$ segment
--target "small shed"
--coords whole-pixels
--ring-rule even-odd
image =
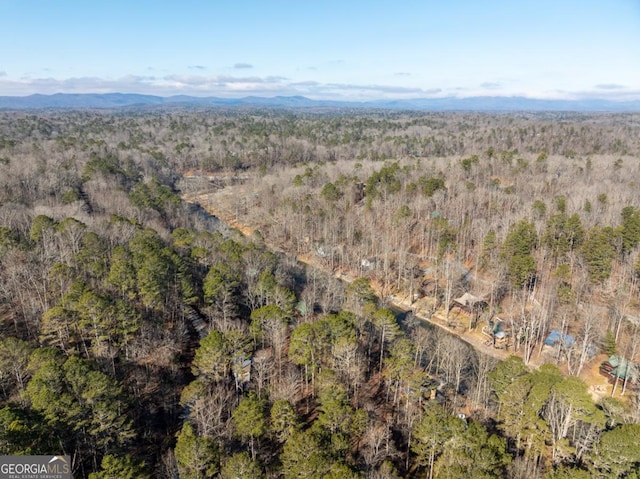
[[[301,300],[296,304],[295,309],[301,316],[305,316],[309,313],[309,309],[306,302],[302,300]]]
[[[507,349],[509,345],[510,332],[504,329],[504,324],[502,319],[496,317],[495,320],[489,320],[489,325],[482,328],[482,333],[488,337],[492,346],[498,349]],[[488,345],[490,344],[486,343],[484,344]]]
[[[377,262],[377,260],[373,257],[369,257],[371,258],[362,258],[360,262],[361,267],[366,270],[370,270],[374,268],[376,266]]]

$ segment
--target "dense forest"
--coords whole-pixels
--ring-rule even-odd
[[[640,475],[640,401],[634,364],[640,315],[637,286],[640,269],[640,114],[443,114],[372,111],[182,110],[158,110],[1,112],[0,126],[0,454],[69,454],[77,478],[326,478],[473,477],[544,478],[633,477]],[[502,361],[412,314],[391,307],[391,298],[404,296],[409,309],[427,299],[430,313],[448,318],[456,299],[465,292],[482,297],[487,307],[463,314],[466,330],[480,330],[500,319],[510,327],[511,341]],[[599,396],[580,374],[614,353],[626,363],[625,379]],[[182,198],[202,193],[254,232],[246,236]],[[571,339],[543,355],[545,337],[554,329]],[[339,272],[352,276],[351,283],[335,279]]]

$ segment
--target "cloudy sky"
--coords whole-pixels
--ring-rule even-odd
[[[141,0],[0,0],[0,95],[124,92],[167,96],[181,94],[224,97],[298,95],[316,99],[367,99],[490,95],[495,96],[519,95],[537,98],[585,98],[640,99],[640,0],[191,0],[187,1]]]

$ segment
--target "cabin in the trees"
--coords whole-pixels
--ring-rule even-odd
[[[461,297],[453,299],[450,308],[451,309],[454,307],[458,307],[469,314],[477,316],[488,307],[488,302],[485,300],[470,293],[466,292]]]
[[[554,328],[547,337],[544,342],[545,345],[561,351],[565,354],[569,354],[572,352],[579,352],[579,350],[583,345],[578,343],[575,337],[562,331]],[[591,343],[588,343],[586,351],[588,358],[593,358],[597,353],[597,349],[595,345]]]
[[[466,292],[461,297],[453,299],[448,310],[454,309],[452,308],[457,307],[470,315],[470,322],[469,327],[472,328],[476,325],[480,315],[488,306],[488,302],[485,300],[470,293]]]
[[[555,361],[564,360],[570,363],[577,361],[584,361],[586,359],[591,360],[598,352],[597,347],[591,342],[585,343],[583,338],[579,340],[574,336],[567,333],[559,329],[553,329],[545,339],[543,352],[553,357]]]
[[[233,375],[235,380],[236,388],[243,389],[247,387],[251,379],[251,372],[252,360],[251,358],[247,358],[242,355],[234,357],[232,363],[232,369]]]
[[[547,337],[544,342],[544,344],[553,347],[561,347],[569,349],[575,344],[576,340],[574,336],[564,333],[557,329],[553,329]]]
[[[629,385],[636,385],[640,377],[640,373],[638,365],[618,355],[613,355],[601,364],[600,369],[600,373],[609,379],[612,384],[615,384],[616,380],[625,382]]]

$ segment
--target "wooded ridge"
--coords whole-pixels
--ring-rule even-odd
[[[70,454],[75,477],[262,478],[508,477],[512,478],[633,477],[640,469],[640,406],[636,386],[640,209],[636,192],[640,174],[640,117],[636,114],[502,114],[332,111],[319,113],[245,109],[228,111],[176,109],[171,111],[0,112],[0,454]],[[455,329],[483,337],[487,347],[518,353],[501,362],[474,350],[451,335],[388,309],[388,298],[402,295],[410,305]],[[248,238],[180,197],[204,191],[229,218],[253,228]],[[333,275],[348,272],[354,279],[346,286]],[[300,254],[319,267],[309,267],[293,259]]]

